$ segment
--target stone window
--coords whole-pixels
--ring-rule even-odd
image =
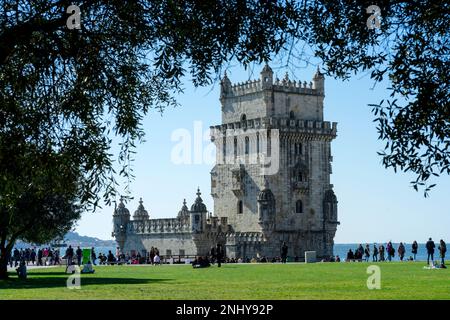
[[[225,164],[226,154],[226,139],[225,137],[223,139],[222,146],[223,160]]]
[[[260,139],[259,132],[257,132],[256,135],[256,153],[259,154],[260,150]]]
[[[166,252],[166,256],[171,256],[172,254],[172,253],[171,249],[167,249]]]
[[[185,256],[185,250],[184,249],[180,249],[179,251],[179,255],[181,256]]]
[[[245,154],[248,155],[250,151],[249,148],[250,150],[250,145],[249,138],[247,135],[245,138]]]
[[[245,122],[246,120],[246,114],[243,114],[241,117],[241,122]]]
[[[296,203],[296,213],[303,213],[303,204],[301,200],[297,200]]]
[[[238,148],[237,137],[234,137],[234,155],[235,159],[237,156],[237,152],[238,154],[237,150]]]
[[[295,155],[299,155],[302,154],[302,144],[300,143],[295,143]]]
[[[295,119],[295,116],[294,111],[290,111],[289,117],[291,118],[289,119]]]
[[[243,212],[243,204],[242,200],[239,200],[238,203],[237,210],[238,214],[242,214]]]

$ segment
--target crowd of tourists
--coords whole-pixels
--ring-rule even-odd
[[[26,266],[30,265],[43,266],[53,265],[57,265],[61,264],[61,260],[60,253],[59,249],[45,248],[29,248],[21,249],[15,248],[12,252],[8,253],[8,263],[11,268],[19,266],[22,261]]]
[[[347,262],[356,261],[374,262],[383,261],[393,261],[397,253],[399,261],[416,261],[416,258],[419,251],[419,246],[416,240],[411,244],[411,256],[406,257],[407,254],[405,244],[401,241],[397,248],[396,248],[390,240],[386,245],[382,244],[379,245],[375,244],[372,247],[367,243],[364,248],[361,243],[355,250],[349,249],[346,259]],[[434,263],[435,252],[437,248],[440,260],[440,265],[445,268],[446,243],[441,239],[437,247],[432,238],[430,238],[425,245],[425,249],[427,253],[427,264]]]

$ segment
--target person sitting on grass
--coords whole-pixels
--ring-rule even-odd
[[[210,267],[211,265],[207,257],[198,257],[198,259],[195,259],[192,264],[193,266],[193,268],[203,268]]]
[[[158,254],[155,254],[154,259],[153,257],[153,261],[154,265],[159,265],[161,263],[160,258]]]
[[[86,274],[90,274],[95,272],[94,268],[93,270],[93,266],[91,262],[92,261],[88,261],[88,263],[84,265],[83,269],[82,269],[81,273]]]
[[[27,269],[26,264],[24,260],[23,259],[20,263],[18,268],[16,268],[16,271],[18,275],[19,279],[27,279]]]

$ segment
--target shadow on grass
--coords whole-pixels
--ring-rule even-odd
[[[13,276],[6,280],[0,280],[0,289],[33,289],[66,287],[67,280],[70,275],[63,272],[51,273],[41,272],[43,273],[36,272],[32,272],[26,280],[18,279],[17,277]],[[81,274],[81,286],[102,285],[130,285],[147,284],[171,281],[174,279],[165,279],[157,278],[153,279],[149,278],[128,278],[106,277],[98,277],[94,274],[85,275]],[[43,274],[38,277],[32,277],[37,274]]]

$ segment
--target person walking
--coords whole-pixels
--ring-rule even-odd
[[[385,248],[383,244],[380,244],[379,248],[380,260],[380,261],[384,262],[385,260]]]
[[[76,252],[77,261],[77,265],[80,266],[82,261],[82,251],[80,247],[81,246],[78,246]]]
[[[431,256],[431,261],[434,262],[434,254],[435,244],[431,237],[430,237],[426,244],[427,254],[427,263],[429,266],[430,262],[430,258]]]
[[[154,247],[152,246],[150,250],[150,255],[149,253],[150,258],[150,262],[152,265],[154,261],[155,251]]]
[[[414,241],[412,245],[412,252],[414,261],[416,261],[416,256],[418,252],[418,245],[417,241]]]
[[[97,257],[95,252],[95,248],[93,246],[91,249],[91,260],[93,265],[96,265],[96,261]]]
[[[441,266],[445,266],[445,260],[446,248],[446,244],[441,238],[440,243],[438,249],[440,254],[441,262]]]
[[[366,244],[364,251],[365,258],[365,262],[368,262],[369,261],[370,253],[370,248],[368,244]]]
[[[221,263],[223,258],[224,258],[224,252],[221,244],[219,242],[216,247],[216,255],[218,267],[221,267]]]
[[[286,242],[283,242],[283,244],[281,250],[281,255],[282,263],[286,263],[288,250],[288,245],[287,247]]]
[[[393,247],[391,241],[389,241],[386,247],[387,254],[388,260],[389,261],[393,260],[392,259],[392,253]]]
[[[66,251],[66,264],[67,266],[71,266],[73,263],[74,250],[73,249],[70,244],[68,248]]]
[[[402,242],[400,242],[400,244],[398,248],[398,252],[400,260],[400,261],[404,261],[403,260],[405,254],[405,250],[406,251],[404,246]]]
[[[37,260],[37,264],[38,266],[42,266],[43,264],[43,252],[41,248],[38,249],[37,258],[38,256]]]
[[[372,260],[373,262],[377,262],[378,260],[378,255],[379,251],[375,243],[373,246],[373,251]]]

